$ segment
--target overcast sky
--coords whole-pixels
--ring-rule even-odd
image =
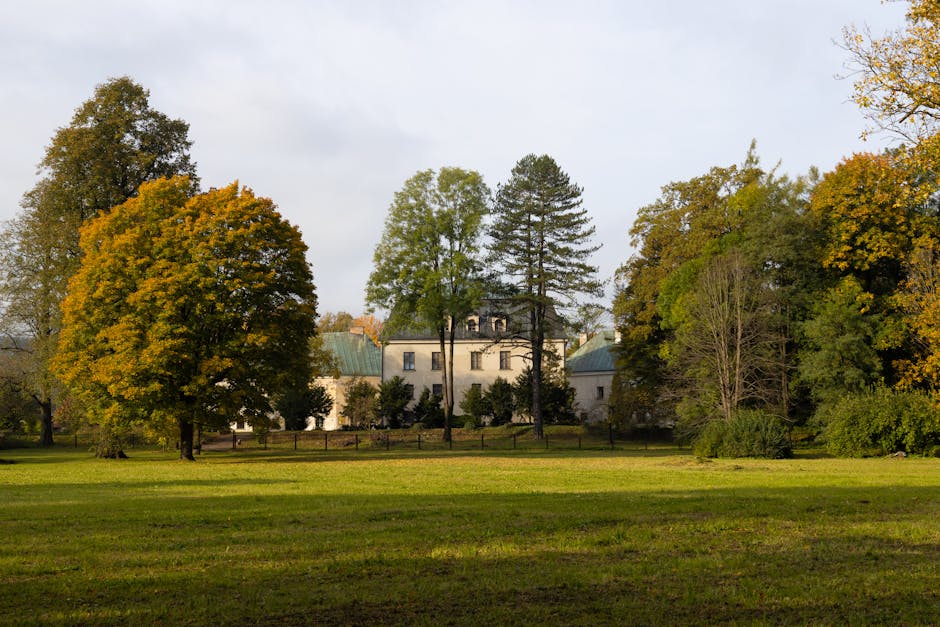
[[[204,189],[237,180],[276,202],[287,219],[299,226],[308,246],[322,311],[362,312],[364,286],[390,201],[405,180],[419,170],[451,165],[480,171],[493,189],[507,178],[514,163],[528,153],[550,154],[584,191],[584,204],[594,218],[601,250],[594,258],[605,280],[631,255],[628,232],[638,208],[655,200],[664,184],[697,176],[712,166],[740,163],[754,138],[764,164],[798,176],[814,164],[826,172],[852,152],[883,149],[890,138],[858,139],[866,123],[850,99],[851,81],[836,79],[848,57],[836,44],[844,25],[870,26],[876,35],[902,26],[906,3],[854,0],[468,1],[194,1],[0,0],[0,220],[13,216],[23,193],[36,182],[36,165],[56,128],[68,124],[75,109],[108,77],[128,75],[151,91],[151,106],[187,123]]]

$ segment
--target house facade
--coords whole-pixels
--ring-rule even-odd
[[[382,350],[358,328],[348,332],[331,332],[322,334],[323,348],[335,356],[339,376],[334,378],[330,376],[316,378],[316,383],[324,387],[333,399],[333,406],[331,412],[324,419],[322,427],[326,430],[338,430],[350,422],[340,414],[346,400],[345,393],[347,386],[356,378],[362,379],[377,387],[382,381]],[[311,420],[307,428],[312,430],[315,426]]]
[[[609,412],[609,399],[611,391],[616,361],[615,351],[618,338],[614,330],[606,330],[597,333],[590,339],[584,338],[579,348],[567,360],[569,385],[575,390],[575,410],[585,422],[594,422],[607,419]]]
[[[490,308],[456,323],[453,362],[454,404],[457,409],[466,392],[473,386],[479,386],[483,390],[500,377],[511,383],[531,364],[531,349],[522,336],[522,325],[511,315]],[[399,332],[389,336],[382,347],[382,381],[398,376],[412,387],[413,399],[417,400],[425,386],[434,394],[443,395],[442,369],[449,350],[449,343],[445,343],[445,349],[442,354],[438,336],[429,330],[418,329]],[[561,331],[553,331],[546,340],[546,352],[551,351],[560,357],[563,366],[565,339]]]

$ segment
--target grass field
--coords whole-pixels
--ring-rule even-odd
[[[180,463],[169,453],[135,451],[127,461],[95,460],[85,451],[0,450],[0,486],[0,624],[494,624],[940,623],[940,459],[825,459],[701,461],[672,449],[623,451],[296,452],[281,450],[205,453],[197,463]]]

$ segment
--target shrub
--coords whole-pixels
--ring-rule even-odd
[[[441,398],[433,393],[426,387],[424,387],[420,396],[412,411],[413,417],[416,425],[419,424],[426,428],[439,428],[443,427],[444,419],[444,413],[441,404]]]
[[[789,457],[792,453],[786,427],[780,419],[766,411],[751,409],[740,409],[728,420],[717,419],[709,422],[700,433],[693,445],[694,454],[704,457],[754,457],[776,459]]]
[[[880,386],[862,393],[849,395],[820,411],[818,419],[824,424],[828,450],[835,455],[854,457],[903,451],[910,454],[932,454],[935,445],[940,444],[940,413],[933,399],[925,393],[915,391],[899,392]]]

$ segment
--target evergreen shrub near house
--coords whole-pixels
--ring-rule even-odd
[[[444,425],[444,413],[441,403],[441,397],[433,394],[429,388],[424,387],[418,400],[412,410],[412,414],[414,421],[414,426],[420,425],[424,428],[442,428]]]
[[[511,423],[515,407],[512,384],[504,378],[497,377],[487,388],[484,394],[484,400],[487,406],[487,411],[491,418],[490,423],[491,426],[498,426]]]
[[[829,453],[847,457],[862,457],[872,455],[883,455],[900,451],[912,454],[932,454],[940,442],[940,412],[934,399],[925,393],[917,391],[896,391],[883,386],[879,386],[862,393],[848,395],[821,410],[816,418],[826,426],[824,432]]]
[[[786,427],[779,418],[765,411],[756,409],[740,409],[735,412],[730,420],[716,419],[709,421],[693,443],[693,450],[696,455],[703,457],[753,457],[775,459],[790,457],[792,452]]]
[[[484,416],[489,414],[488,404],[480,387],[474,385],[467,389],[459,406],[465,415],[464,422],[464,428],[476,428],[483,423]]]

